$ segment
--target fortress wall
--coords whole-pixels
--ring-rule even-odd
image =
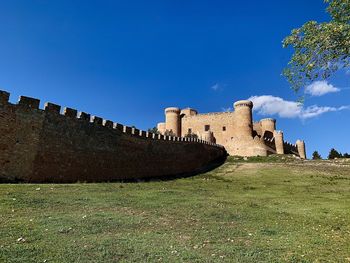
[[[267,147],[271,148],[269,149],[271,153],[276,153],[276,149],[275,138],[263,138],[264,143]]]
[[[272,145],[271,143],[270,146],[266,144],[266,142],[258,137],[252,138],[246,138],[242,140],[242,139],[237,137],[233,137],[229,143],[225,147],[228,153],[233,156],[267,156],[267,155],[275,153],[275,151],[272,147],[271,149]]]
[[[182,138],[157,135],[111,122],[98,117],[91,118],[89,114],[81,113],[77,116],[77,110],[67,108],[60,115],[60,106],[53,104],[47,104],[45,110],[38,109],[39,101],[25,97],[17,104],[6,103],[6,93],[0,92],[0,181],[46,182],[67,183],[81,181],[94,182],[161,177],[165,178],[172,176],[197,173],[225,159],[227,154],[223,147],[208,143],[202,143],[195,141],[186,141]]]
[[[210,129],[213,133],[217,144],[225,144],[227,139],[232,136],[234,129],[234,112],[223,112],[219,113],[200,114],[191,116],[186,116],[182,118],[182,131],[181,133],[183,137],[188,133],[188,129],[191,129],[193,133],[197,134],[198,132],[202,134],[205,132],[205,125],[210,125]],[[227,131],[223,131],[223,127],[225,127]]]
[[[298,156],[299,156],[298,150],[296,145],[294,145],[286,141],[285,140],[283,144],[284,150],[284,154],[294,154]]]
[[[0,169],[0,177],[6,176],[15,177],[19,177],[25,174],[30,174],[33,169],[33,164],[40,141],[40,133],[44,121],[44,117],[38,109],[39,101],[30,99],[26,97],[21,97],[18,105],[13,105],[7,104],[9,97],[9,93],[0,91]]]

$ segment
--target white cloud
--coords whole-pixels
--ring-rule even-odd
[[[268,95],[262,96],[253,96],[248,99],[253,102],[254,106],[253,110],[257,111],[260,115],[277,115],[282,118],[294,118],[307,119],[315,117],[328,112],[334,112],[343,110],[350,109],[350,106],[343,106],[336,108],[337,107],[321,106],[313,105],[305,108],[302,104],[294,101],[287,101],[279,97]]]
[[[212,90],[217,91],[222,87],[217,83],[212,86],[211,87]]]
[[[308,94],[312,96],[321,96],[326,94],[329,93],[339,92],[340,90],[340,89],[335,87],[331,84],[326,81],[322,80],[324,81],[316,81],[312,83],[305,88],[305,94]]]

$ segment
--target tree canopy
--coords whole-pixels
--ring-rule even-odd
[[[321,155],[317,152],[319,151],[314,151],[312,155],[312,159],[315,160],[322,159]]]
[[[332,148],[329,153],[328,158],[329,159],[341,158],[343,157],[342,154],[333,148]]]
[[[296,91],[311,82],[318,79],[327,79],[331,74],[340,69],[349,67],[350,63],[350,0],[324,0],[328,5],[327,10],[331,18],[329,22],[323,22],[309,21],[299,28],[292,30],[291,34],[283,40],[283,47],[293,47],[294,53],[287,67],[284,69],[283,74],[290,83],[292,88]]]

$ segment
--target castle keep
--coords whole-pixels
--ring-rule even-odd
[[[189,108],[183,109],[172,107],[165,109],[165,122],[157,125],[158,131],[162,134],[172,134],[176,136],[195,137],[208,142],[223,145],[230,155],[247,156],[266,156],[272,154],[294,154],[303,159],[306,159],[305,145],[304,141],[298,140],[295,145],[289,143],[284,141],[283,132],[276,130],[276,120],[271,118],[263,119],[257,122],[253,122],[252,115],[253,102],[246,100],[242,100],[234,103],[234,112],[226,112],[199,114],[197,110]]]

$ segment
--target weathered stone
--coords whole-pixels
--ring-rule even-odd
[[[164,140],[164,136],[160,135],[154,138],[146,137],[146,133],[142,131],[142,138],[138,129],[134,129],[134,136],[131,128],[125,126],[125,134],[121,130],[120,125],[112,125],[111,121],[106,121],[105,126],[101,125],[101,118],[94,117],[95,126],[89,121],[81,121],[88,119],[89,114],[82,114],[77,118],[77,110],[66,108],[63,115],[57,113],[58,108],[48,104],[45,110],[37,110],[38,102],[24,99],[21,106],[9,103],[0,106],[0,181],[48,183],[94,182],[162,177],[178,175],[194,174],[223,161],[227,155],[225,149],[199,143],[174,142],[173,140]],[[46,114],[51,110],[56,114]]]
[[[171,133],[184,137],[191,133],[192,137],[184,140],[194,142],[193,135],[203,141],[224,146],[230,155],[247,156],[266,156],[270,154],[297,154],[306,159],[302,144],[299,142],[299,148],[283,141],[283,132],[276,132],[276,120],[271,118],[263,119],[257,122],[253,122],[252,117],[253,102],[246,100],[234,102],[234,111],[213,113],[200,114],[195,110],[190,108],[182,109],[171,107],[165,109],[165,122],[159,123],[157,126],[159,133],[167,135]]]

